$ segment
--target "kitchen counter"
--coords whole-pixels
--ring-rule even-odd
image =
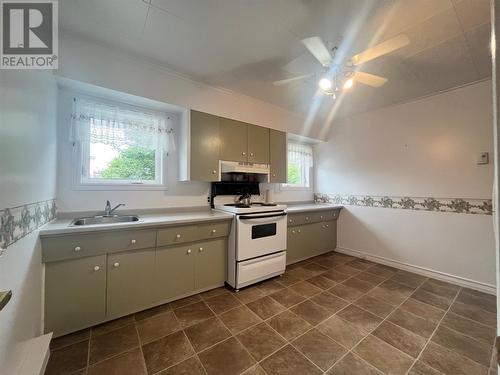
[[[311,211],[319,210],[342,209],[343,207],[342,205],[338,205],[323,203],[303,203],[301,204],[288,204],[287,207],[287,212],[290,213],[295,213]]]
[[[204,222],[227,220],[232,220],[234,215],[202,208],[198,210],[193,210],[185,212],[181,211],[177,212],[175,211],[160,213],[138,214],[140,220],[138,222],[118,223],[102,225],[70,226],[72,218],[61,218],[47,224],[40,229],[39,233],[40,237],[56,235],[118,230],[129,229],[136,229],[152,227],[163,227],[173,225],[188,224]]]

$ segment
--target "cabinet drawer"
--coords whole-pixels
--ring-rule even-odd
[[[162,246],[174,244],[194,241],[199,238],[198,233],[198,228],[195,224],[194,226],[184,226],[167,228],[158,230],[157,237],[157,246]]]
[[[156,243],[156,230],[142,230],[140,231],[122,231],[102,233],[94,233],[42,238],[42,262],[48,262],[78,258],[89,256],[99,255],[112,252],[127,250],[131,250],[154,247]]]
[[[301,225],[310,223],[314,222],[315,217],[314,213],[308,212],[307,213],[303,213],[291,214],[288,215],[288,225],[290,226]]]
[[[285,273],[286,261],[286,251],[278,253],[241,262],[238,262],[237,269],[237,274],[238,286],[239,288],[270,277],[270,275],[277,275]]]
[[[198,230],[199,238],[202,239],[216,238],[221,237],[225,237],[229,235],[230,227],[230,222],[219,222],[211,224],[203,224],[198,226]]]

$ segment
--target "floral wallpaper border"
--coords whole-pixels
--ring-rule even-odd
[[[22,206],[10,208],[0,209],[0,248],[6,249],[6,248],[45,224],[56,218],[56,204],[54,199],[22,205]]]
[[[493,203],[491,199],[475,199],[453,198],[412,197],[381,196],[361,195],[348,195],[328,194],[314,193],[314,199],[316,203],[327,203],[358,206],[388,208],[398,209],[417,210],[458,213],[492,215],[493,209]]]

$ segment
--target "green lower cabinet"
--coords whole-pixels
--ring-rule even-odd
[[[223,285],[226,279],[226,263],[227,251],[226,238],[210,241],[197,244],[195,260],[195,288],[196,290],[219,286]]]
[[[318,222],[310,224],[297,225],[288,228],[287,239],[287,264],[289,264],[318,255],[322,254],[328,251],[334,250],[336,246],[336,221],[327,221],[323,222]]]
[[[197,250],[196,244],[182,246],[157,248],[156,255],[155,272],[155,299],[159,302],[189,293],[195,289],[194,267],[195,263],[194,257]]]
[[[154,301],[154,279],[155,257],[155,248],[112,254],[108,255],[107,266],[107,319],[116,318],[151,306]]]
[[[45,313],[44,332],[54,332],[55,337],[71,332],[102,322],[106,317],[105,313],[106,295],[106,255],[102,255],[65,261],[45,263]]]

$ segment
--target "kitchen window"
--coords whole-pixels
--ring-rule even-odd
[[[281,186],[286,190],[288,189],[293,190],[307,190],[312,189],[313,152],[311,144],[306,144],[288,141],[288,159],[287,182]]]
[[[85,98],[75,98],[72,116],[71,136],[75,153],[75,161],[74,188],[78,190],[132,190],[165,189],[166,155],[172,146],[170,117],[166,114],[154,112],[142,108],[132,107],[124,104]]]

